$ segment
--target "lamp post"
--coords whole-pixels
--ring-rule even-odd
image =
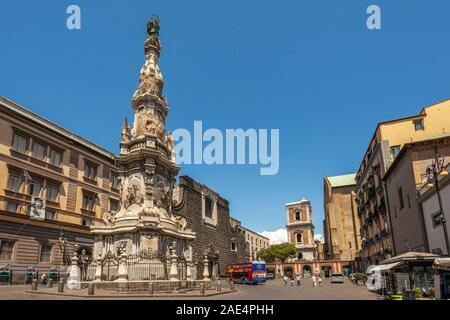
[[[446,246],[447,256],[450,255],[449,250],[450,247],[449,242],[446,224],[446,221],[443,210],[439,187],[439,182],[438,180],[439,176],[444,177],[448,175],[448,173],[445,169],[445,161],[444,157],[439,155],[436,150],[436,157],[433,163],[426,169],[427,183],[427,187],[430,188],[434,187],[437,195],[440,213],[436,218],[437,223],[442,223],[444,234]]]

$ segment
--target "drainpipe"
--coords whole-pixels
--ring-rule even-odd
[[[418,204],[417,204],[419,208],[419,212],[421,223],[421,228],[423,235],[425,250],[426,252],[430,252],[428,236],[427,235],[425,221],[424,214],[423,210],[422,203]],[[420,196],[419,192],[416,193],[418,193],[417,196],[418,197]]]
[[[388,217],[389,239],[390,238],[391,241],[392,255],[395,256],[396,252],[392,226],[391,215],[390,204],[385,180],[382,181],[382,182],[384,194],[385,196],[386,208],[387,212],[386,213]]]

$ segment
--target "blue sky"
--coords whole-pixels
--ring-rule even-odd
[[[137,87],[139,70],[144,62],[143,47],[146,19],[157,13],[160,17],[162,49],[160,66],[165,78],[165,91],[171,110],[166,124],[168,129],[192,128],[194,120],[203,120],[203,128],[280,128],[280,170],[276,176],[259,176],[259,166],[229,166],[185,165],[180,172],[208,185],[230,201],[231,214],[256,231],[275,230],[286,225],[284,204],[305,197],[312,201],[316,233],[322,233],[323,205],[323,176],[345,174],[356,170],[378,121],[416,114],[422,107],[450,97],[449,77],[450,27],[450,1],[401,0],[393,1],[293,1],[206,1],[89,1],[85,0],[57,1],[17,1],[2,2],[0,6],[0,94],[117,153],[121,126],[125,115],[132,116],[131,97]],[[380,5],[382,12],[382,30],[366,29],[366,8],[371,4]],[[71,3],[81,7],[81,30],[66,29],[66,9]]]

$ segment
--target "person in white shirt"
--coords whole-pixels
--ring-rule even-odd
[[[317,287],[317,279],[315,275],[316,274],[314,274],[311,279],[312,279],[313,285],[313,287]]]

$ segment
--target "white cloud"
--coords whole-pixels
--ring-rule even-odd
[[[322,234],[315,234],[314,237],[315,242],[317,240],[318,240],[322,243],[324,243],[324,239]]]
[[[277,244],[287,242],[287,230],[285,229],[281,228],[275,231],[265,231],[258,233],[270,239],[270,245],[275,244]]]

